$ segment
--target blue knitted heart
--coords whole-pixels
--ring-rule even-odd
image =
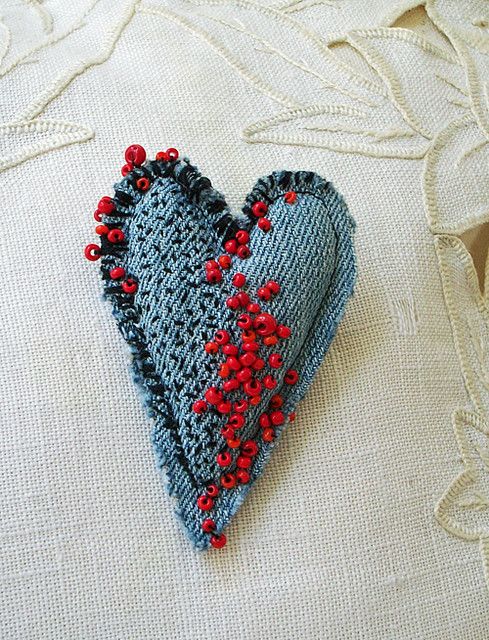
[[[100,248],[90,244],[86,255],[93,260],[103,255],[101,271],[117,323],[133,354],[136,381],[141,385],[154,426],[153,440],[160,468],[166,467],[169,491],[177,499],[177,511],[194,545],[200,549],[225,544],[223,530],[262,471],[284,427],[293,421],[296,404],[304,395],[331,342],[353,288],[356,272],[352,239],[354,224],[342,199],[332,185],[314,173],[281,171],[259,180],[247,198],[241,214],[232,215],[224,199],[187,159],[177,160],[176,153],[162,154],[155,161],[130,164],[112,199],[103,198],[95,217],[103,219]]]

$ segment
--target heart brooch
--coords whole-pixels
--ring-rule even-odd
[[[180,160],[176,148],[158,153],[154,161],[147,161],[143,147],[134,144],[127,149],[123,176],[112,197],[103,196],[94,215],[101,244],[88,244],[84,253],[89,260],[100,260],[105,294],[112,304],[117,324],[133,354],[134,378],[141,387],[154,426],[153,441],[159,466],[166,469],[168,490],[177,500],[177,512],[196,548],[221,547],[227,542],[224,530],[256,479],[260,476],[283,430],[294,420],[296,404],[303,397],[329,347],[353,289],[356,273],[353,239],[354,223],[342,198],[329,182],[312,172],[279,171],[259,180],[245,201],[241,214],[231,213],[223,196],[186,159]]]

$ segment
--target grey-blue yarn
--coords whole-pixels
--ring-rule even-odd
[[[283,430],[295,427],[287,421],[277,429],[273,443],[260,442],[259,417],[273,394],[280,393],[284,399],[283,412],[290,415],[308,388],[331,343],[355,283],[356,267],[353,243],[354,223],[342,198],[330,183],[314,173],[281,171],[259,180],[245,201],[242,213],[232,215],[222,195],[212,188],[210,181],[186,160],[153,161],[136,168],[115,186],[115,211],[103,221],[111,228],[122,228],[126,239],[118,245],[102,240],[102,274],[117,323],[132,352],[135,381],[143,388],[145,401],[154,424],[153,441],[159,467],[166,470],[168,491],[176,498],[176,510],[192,542],[199,549],[208,548],[210,535],[201,529],[205,516],[215,520],[217,534],[223,531],[264,468]],[[267,302],[259,300],[262,309],[291,329],[291,337],[279,345],[284,364],[278,372],[267,365],[259,376],[271,373],[279,379],[277,389],[263,391],[261,404],[249,408],[240,438],[257,440],[260,448],[249,471],[251,482],[220,491],[210,512],[204,514],[196,503],[209,483],[218,483],[223,471],[216,462],[216,455],[226,447],[220,431],[227,419],[212,409],[198,416],[191,408],[210,386],[223,385],[217,369],[226,356],[206,354],[203,346],[222,328],[238,343],[240,332],[235,323],[238,313],[226,307],[226,299],[237,292],[230,280],[235,272],[246,274],[246,290],[253,294],[270,279],[280,283],[281,293]],[[243,261],[234,256],[232,265],[219,284],[208,283],[203,265],[223,253],[222,244],[239,229],[249,231],[251,256]],[[109,275],[111,269],[120,266],[139,284],[135,295],[127,294]],[[255,201],[265,201],[273,230],[266,234],[259,229],[250,209]],[[283,383],[284,372],[292,368],[299,372],[299,382],[293,386]],[[148,178],[151,187],[144,192],[135,185],[141,176]],[[298,195],[292,206],[283,197],[290,190]],[[244,395],[236,390],[234,400]]]

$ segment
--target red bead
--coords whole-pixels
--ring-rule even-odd
[[[226,306],[231,309],[234,310],[238,309],[240,306],[239,299],[235,296],[230,296],[226,301]]]
[[[158,151],[155,157],[156,161],[162,162],[166,162],[169,161],[169,157],[167,153],[168,152],[162,151],[159,152]]]
[[[264,442],[271,442],[273,441],[275,437],[275,433],[273,429],[271,428],[267,428],[263,430],[262,434],[262,438]]]
[[[150,183],[149,179],[145,177],[142,177],[137,180],[136,185],[139,190],[143,191],[147,191],[150,187]]]
[[[216,354],[218,351],[218,346],[216,342],[215,342],[210,341],[205,344],[204,348],[207,354]]]
[[[124,177],[134,169],[134,165],[131,163],[126,163],[128,164],[123,165],[121,169],[121,173]]]
[[[241,449],[242,455],[248,457],[253,457],[257,455],[259,449],[255,441],[251,440],[248,440],[242,444]]]
[[[253,325],[255,330],[258,335],[263,336],[267,336],[273,334],[277,326],[275,318],[269,313],[263,312],[258,315],[254,318]]]
[[[234,431],[231,427],[227,426],[222,428],[221,428],[220,432],[223,438],[227,439],[226,440],[234,438]]]
[[[119,243],[124,241],[125,237],[125,236],[124,232],[120,229],[113,229],[108,232],[107,237],[108,241],[112,243]]]
[[[241,469],[247,469],[251,467],[252,461],[249,457],[245,456],[238,456],[237,460],[236,461],[236,466]]]
[[[252,406],[257,406],[262,400],[262,399],[261,395],[258,395],[251,397],[249,401]]]
[[[242,350],[245,352],[251,352],[253,353],[258,351],[259,349],[259,345],[258,343],[253,341],[254,342],[247,342],[242,345]]]
[[[275,295],[279,293],[280,289],[280,285],[275,281],[269,281],[266,286],[267,286],[268,289],[270,289],[271,293]]]
[[[233,239],[226,241],[225,245],[224,243],[224,248],[227,253],[232,254],[236,254],[238,246],[237,241]]]
[[[214,339],[217,344],[221,346],[226,344],[229,343],[230,337],[230,333],[225,330],[221,329],[216,332]]]
[[[204,413],[207,409],[207,404],[205,400],[200,399],[195,402],[194,402],[192,407],[194,412],[198,414],[200,414]]]
[[[222,414],[227,414],[231,412],[231,408],[232,408],[231,402],[227,401],[222,401],[217,404],[217,411]]]
[[[260,287],[258,290],[257,294],[259,298],[266,301],[270,300],[271,296],[271,291],[266,287]]]
[[[278,410],[271,412],[270,417],[270,418],[272,425],[277,426],[282,425],[285,421],[285,417],[282,411]]]
[[[244,383],[251,379],[252,375],[252,370],[248,367],[243,367],[242,369],[237,372],[236,376],[237,380],[241,383]]]
[[[281,355],[277,353],[274,353],[270,355],[268,359],[269,363],[272,368],[276,369],[280,368],[283,364],[283,360]]]
[[[213,386],[208,389],[205,394],[205,398],[209,403],[213,405],[217,405],[222,399],[222,392],[218,390],[215,386]]]
[[[237,430],[241,429],[244,425],[245,424],[245,420],[244,416],[240,413],[235,413],[230,416],[230,417],[228,421],[228,425],[233,429]]]
[[[287,371],[285,375],[284,380],[286,384],[292,385],[296,384],[299,378],[298,372],[295,370],[291,369]]]
[[[234,410],[239,413],[243,413],[247,411],[248,407],[248,403],[246,400],[242,399],[235,403],[234,404]]]
[[[171,161],[175,161],[178,160],[179,154],[178,150],[175,148],[168,148],[166,151],[167,156],[168,156]]]
[[[115,210],[115,206],[113,200],[108,196],[103,196],[100,200],[97,207],[98,211],[103,214],[109,215]]]
[[[138,285],[135,280],[131,279],[133,278],[128,278],[128,279],[123,282],[122,282],[121,286],[123,290],[126,294],[133,294],[137,291]]]
[[[252,206],[252,212],[255,217],[260,218],[264,217],[268,211],[268,207],[265,203],[261,201],[256,201]]]
[[[243,291],[239,291],[237,294],[237,298],[241,307],[245,308],[248,306],[250,299],[249,294]]]
[[[251,352],[247,352],[242,355],[241,355],[239,359],[241,364],[245,367],[249,367],[254,363],[256,359],[256,355]]]
[[[251,252],[248,246],[246,245],[240,245],[237,249],[237,257],[243,260],[248,258],[251,256]]]
[[[210,542],[213,547],[217,549],[223,548],[226,544],[227,540],[225,535],[223,534],[213,534],[210,539]]]
[[[267,218],[260,218],[257,224],[260,229],[264,232],[268,232],[271,228],[271,223],[269,219]]]
[[[253,314],[260,313],[261,309],[260,305],[257,303],[251,303],[247,306],[247,310],[248,312]]]
[[[227,343],[229,344],[225,344],[222,348],[222,352],[226,355],[231,356],[237,356],[239,352],[239,350],[237,346],[230,343]]]
[[[250,475],[246,470],[242,469],[238,469],[236,472],[236,476],[237,480],[240,484],[247,484],[250,480]]]
[[[120,279],[125,277],[125,269],[121,267],[114,267],[110,272],[110,278],[114,280]]]
[[[259,358],[257,358],[254,362],[252,366],[254,370],[258,371],[262,370],[265,366],[265,362],[263,359]]]
[[[227,439],[226,442],[227,446],[232,449],[236,449],[240,447],[241,443],[241,440],[238,438],[230,438],[232,439]]]
[[[210,519],[211,518],[207,518],[203,521],[202,526],[202,530],[207,533],[210,533],[215,530],[216,525],[215,524],[214,520]]]
[[[274,377],[270,375],[266,375],[263,379],[263,384],[265,388],[271,390],[277,387],[277,381]]]
[[[229,489],[233,488],[236,484],[236,478],[234,474],[230,473],[226,473],[221,476],[220,480],[221,484],[225,489]]]
[[[206,272],[206,278],[209,283],[214,284],[220,283],[222,280],[222,272],[218,269],[211,269]]]
[[[224,363],[225,364],[221,364],[220,367],[218,374],[221,378],[225,378],[229,377],[230,373],[230,369],[228,365]]]
[[[249,330],[245,330],[241,335],[241,337],[242,341],[246,343],[249,342],[255,342],[256,338],[256,333],[253,331]]]
[[[293,412],[289,414],[288,418],[290,422],[294,422],[294,421],[296,417],[296,413],[294,412]]]
[[[204,511],[208,511],[212,509],[214,505],[214,502],[210,496],[207,495],[203,495],[198,498],[197,503],[198,508]]]
[[[247,314],[243,313],[238,317],[237,322],[237,326],[241,329],[247,330],[251,328],[253,324],[251,317]]]
[[[266,346],[274,346],[278,341],[278,337],[275,335],[268,335],[270,336],[265,336],[263,339],[263,344]]]
[[[239,388],[240,384],[238,380],[235,378],[231,378],[233,379],[228,380],[223,383],[223,389],[225,393],[229,393]]]
[[[255,379],[251,379],[245,383],[243,388],[245,393],[249,396],[257,396],[260,394],[262,385],[259,381]]]
[[[205,263],[205,268],[207,271],[217,269],[218,271],[220,267],[219,266],[218,262],[214,260],[210,260]]]
[[[236,237],[235,235],[237,242],[241,245],[247,245],[250,239],[249,233],[245,230],[240,230],[236,233]]]
[[[246,282],[246,277],[244,274],[240,273],[236,273],[233,277],[232,279],[232,283],[234,286],[239,288],[244,286]]]
[[[280,408],[283,404],[283,399],[281,395],[279,394],[275,394],[270,398],[269,405],[271,408],[276,409]]]
[[[109,228],[105,225],[101,224],[96,226],[95,231],[97,234],[98,235],[103,236],[101,235],[105,235],[109,232]]]
[[[276,333],[280,339],[286,339],[290,337],[291,333],[291,332],[290,328],[284,325],[278,325],[276,329]]]
[[[238,359],[234,356],[230,356],[226,359],[226,363],[232,371],[239,371],[241,368],[241,364]]]
[[[128,147],[125,152],[125,158],[126,162],[131,163],[137,166],[142,165],[146,159],[146,151],[141,145],[137,144],[133,144]]]
[[[101,249],[98,245],[94,244],[90,244],[85,247],[84,252],[86,258],[90,261],[94,261],[98,260],[101,256]]]
[[[215,498],[219,494],[219,490],[218,486],[214,484],[211,484],[206,487],[206,494],[212,498]]]
[[[284,196],[285,202],[288,204],[293,204],[296,202],[297,196],[296,192],[292,191],[289,191],[284,194]]]
[[[226,467],[230,465],[232,461],[231,453],[227,452],[222,452],[217,455],[216,460],[217,464],[222,467]]]
[[[94,212],[93,216],[96,221],[100,223],[102,220],[102,214],[98,209]]]
[[[222,255],[218,258],[218,262],[221,268],[226,270],[230,268],[232,262],[231,258],[227,255]]]
[[[264,413],[260,415],[259,420],[259,424],[261,428],[268,428],[271,426],[271,422],[269,417],[268,414]]]

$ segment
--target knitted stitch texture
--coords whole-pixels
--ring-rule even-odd
[[[288,420],[276,428],[274,442],[261,442],[259,420],[274,393],[283,397],[282,413],[289,417],[305,393],[332,340],[354,286],[356,270],[352,238],[355,225],[344,202],[332,185],[314,173],[281,171],[259,180],[251,191],[240,214],[232,215],[222,195],[212,188],[211,182],[186,160],[152,161],[134,169],[115,186],[114,211],[103,220],[107,226],[124,230],[124,242],[114,244],[102,237],[102,275],[119,329],[133,352],[135,380],[143,389],[148,411],[154,422],[153,441],[159,467],[166,468],[168,492],[176,498],[177,511],[192,542],[198,549],[208,548],[210,535],[201,529],[204,518],[209,517],[215,522],[215,534],[222,532],[261,473]],[[274,390],[263,388],[260,403],[246,411],[246,421],[239,433],[240,441],[255,440],[260,448],[249,469],[249,482],[220,490],[209,512],[203,512],[196,503],[211,482],[218,485],[223,471],[234,472],[238,451],[231,450],[232,466],[224,470],[216,463],[216,456],[227,448],[220,431],[228,419],[213,409],[199,415],[192,410],[193,402],[202,398],[209,387],[223,385],[217,371],[226,356],[206,354],[204,346],[221,328],[229,332],[232,342],[238,344],[241,331],[235,324],[240,312],[226,307],[227,298],[237,293],[231,281],[237,271],[247,276],[245,289],[255,301],[257,290],[270,280],[280,283],[280,293],[267,301],[259,300],[262,312],[268,312],[291,329],[291,337],[272,347],[262,346],[258,355],[267,363],[257,374],[258,379],[273,373],[278,383]],[[223,280],[215,285],[207,281],[204,264],[223,253],[223,244],[240,229],[249,231],[251,256],[243,261],[234,256],[231,268],[223,272]],[[258,229],[251,205],[259,200],[269,206],[267,216],[273,227],[268,234]],[[114,267],[120,267],[139,284],[136,293],[128,295],[109,273]],[[284,365],[274,370],[269,367],[268,354],[279,351]],[[292,367],[300,376],[296,385],[285,384],[284,373]],[[143,192],[136,184],[141,176],[149,179],[149,188]],[[298,196],[292,205],[283,196],[292,190]],[[235,402],[245,395],[239,389],[228,395]]]

